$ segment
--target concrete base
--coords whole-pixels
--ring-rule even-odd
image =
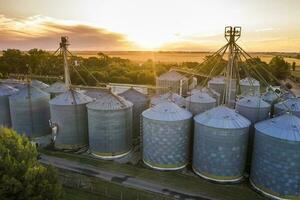
[[[172,171],[179,170],[185,168],[188,164],[187,163],[182,166],[171,168],[163,168],[154,166],[150,164],[146,161],[143,159],[143,162],[149,167],[157,170],[166,171]]]

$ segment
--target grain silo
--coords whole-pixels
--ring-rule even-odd
[[[63,149],[74,150],[79,149],[88,145],[88,122],[86,104],[92,101],[91,98],[77,91],[71,89],[53,98],[49,103],[50,105],[51,120],[52,124],[57,126],[58,130],[54,143],[56,149]]]
[[[137,138],[140,136],[141,116],[142,112],[148,108],[149,108],[149,100],[148,96],[145,95],[138,91],[133,88],[131,88],[120,94],[120,96],[124,97],[127,100],[133,103],[133,138]]]
[[[185,99],[181,96],[176,93],[171,92],[167,92],[167,93],[161,95],[157,95],[153,97],[152,97],[150,102],[151,106],[154,106],[164,102],[168,102],[170,101],[176,104],[181,107],[185,107]]]
[[[250,121],[241,115],[237,114],[234,110],[223,106],[219,106],[194,117],[195,124],[194,137],[193,166],[194,172],[203,178],[219,182],[235,182],[241,180],[245,169],[249,128],[250,124]]]
[[[37,88],[27,84],[26,86],[17,93],[9,97],[10,110],[12,127],[16,131],[21,134],[26,134],[26,136],[33,138],[45,135],[50,134],[49,120],[50,118],[49,109],[49,105],[50,95]]]
[[[67,91],[67,88],[65,84],[66,83],[60,82],[59,81],[54,83],[44,90],[44,91],[48,92],[51,96],[51,98],[55,98],[54,97],[63,93]]]
[[[91,153],[97,157],[105,159],[111,159],[118,158],[124,156],[130,152],[132,147],[132,103],[117,95],[112,93],[110,93],[87,105],[88,113],[89,139],[89,146]]]
[[[44,90],[50,86],[40,81],[36,80],[32,80],[31,83],[32,86],[39,88],[39,89]]]
[[[256,130],[254,144],[254,148],[251,168],[250,179],[251,184],[259,191],[273,199],[300,199],[300,124],[300,119],[292,114],[285,114],[275,118],[260,122],[254,125]]]
[[[162,170],[175,170],[183,168],[187,165],[189,158],[191,135],[192,114],[188,111],[182,108],[171,102],[164,102],[148,109],[142,113],[143,119],[143,159],[144,163],[152,168]]]
[[[275,109],[275,113],[276,115],[280,115],[286,113],[288,111],[292,113],[294,115],[300,118],[300,98],[299,98],[295,97],[297,98],[288,99],[282,102],[277,103],[274,107]]]
[[[208,87],[219,93],[221,97],[221,101],[222,99],[222,98],[225,92],[225,77],[223,76],[213,77],[209,82],[208,80]]]
[[[15,79],[6,79],[3,81],[1,82],[3,83],[10,86],[15,88],[19,90],[20,90],[25,87],[26,87],[26,86],[25,82]]]
[[[240,80],[240,86],[241,94],[242,96],[255,95],[260,95],[260,85],[259,81],[258,81],[255,79],[251,77],[247,77],[245,78]]]
[[[277,101],[280,95],[276,93],[275,92],[270,90],[270,91],[265,92],[262,96],[262,99],[272,105]]]
[[[194,115],[198,115],[196,114],[202,113],[216,106],[216,100],[204,92],[197,92],[186,98],[185,97],[186,104],[186,108]]]
[[[0,122],[0,126],[10,127],[11,125],[10,109],[9,104],[9,96],[14,94],[17,93],[18,90],[17,89],[7,85],[3,84],[1,84],[0,87]]]
[[[157,94],[163,94],[169,91],[180,94],[180,95],[184,95],[187,93],[188,89],[188,78],[181,74],[175,71],[171,70],[163,74],[156,78],[156,87],[158,88],[157,90]]]

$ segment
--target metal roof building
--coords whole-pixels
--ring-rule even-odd
[[[171,102],[163,102],[153,107],[148,109],[142,113],[143,117],[143,159],[144,163],[152,168],[160,170],[175,170],[183,168],[186,166],[189,160],[190,143],[191,137],[192,114],[188,111],[182,108]]]
[[[89,140],[90,150],[92,154],[98,157],[105,159],[111,159],[118,158],[124,156],[130,152],[132,147],[132,103],[117,95],[112,93],[110,93],[87,105],[88,113],[89,136]]]
[[[0,86],[0,122],[0,126],[10,127],[11,125],[10,107],[9,104],[9,96],[14,94],[18,92],[18,89],[12,87],[8,85],[2,84]]]
[[[91,98],[77,91],[71,89],[53,98],[49,103],[50,105],[51,119],[52,123],[56,124],[58,128],[57,136],[54,142],[55,148],[60,149],[74,150],[79,149],[88,145],[88,122],[86,104],[92,101]]]
[[[26,134],[26,136],[34,138],[45,135],[50,134],[49,120],[50,118],[49,109],[49,105],[50,95],[37,88],[30,85],[27,85],[17,93],[13,95],[9,96],[10,111],[12,127],[14,129],[21,134]]]
[[[171,70],[163,74],[156,78],[156,87],[158,87],[157,92],[157,94],[163,94],[169,91],[183,95],[184,95],[187,93],[188,89],[188,78],[181,74],[175,71]]]
[[[250,123],[250,121],[233,110],[223,106],[219,106],[194,117],[195,124],[194,137],[193,166],[195,173],[206,179],[218,182],[235,182],[241,180],[245,169],[247,149],[248,139],[248,134]]]
[[[255,136],[253,156],[250,177],[250,182],[259,191],[273,199],[299,199],[300,197],[300,141],[300,119],[292,114],[285,114],[275,118],[260,122],[255,125],[256,132]]]
[[[141,115],[143,111],[149,108],[149,101],[150,101],[148,96],[138,91],[133,88],[131,88],[120,94],[120,96],[124,97],[127,100],[133,103],[133,138],[138,138],[140,135],[140,131],[141,121],[142,115]]]

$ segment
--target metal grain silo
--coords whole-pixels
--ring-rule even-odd
[[[298,117],[300,117],[300,98],[295,97],[297,98],[288,99],[282,102],[276,103],[274,107],[275,109],[275,113],[276,115],[280,115],[286,113],[288,111],[289,111],[293,114]]]
[[[17,93],[18,90],[17,89],[7,85],[3,84],[1,84],[0,87],[0,126],[10,127],[11,125],[10,107],[9,104],[9,96],[14,94]]]
[[[50,86],[40,81],[36,80],[32,80],[31,83],[32,86],[39,88],[39,89],[44,90]]]
[[[1,82],[3,83],[10,86],[15,88],[19,90],[20,90],[25,87],[26,87],[26,86],[25,82],[20,80],[14,79],[6,79],[3,81]]]
[[[241,79],[239,83],[240,83],[241,94],[242,96],[255,95],[260,95],[260,85],[259,81],[258,81],[255,79],[251,77],[247,77],[243,79]]]
[[[279,96],[279,94],[277,94],[273,91],[269,91],[265,92],[262,96],[262,99],[272,105],[278,100]]]
[[[225,91],[225,77],[223,76],[213,77],[209,82],[208,80],[208,87],[214,90],[220,94],[221,98],[221,100],[223,96]]]
[[[180,95],[184,95],[187,93],[188,89],[188,78],[181,74],[175,71],[171,70],[163,74],[156,78],[156,87],[158,88],[157,90],[157,94],[163,94],[169,91],[180,94]]]
[[[185,99],[181,96],[176,93],[171,92],[167,92],[167,93],[161,95],[157,95],[153,97],[152,97],[150,102],[151,106],[154,106],[164,102],[168,102],[170,101],[176,104],[181,107],[185,107]]]
[[[54,97],[63,93],[67,91],[67,89],[65,83],[61,82],[56,82],[54,83],[44,90],[45,91],[49,93],[50,93],[51,97],[51,98],[55,98]]]
[[[250,179],[251,184],[259,191],[273,199],[300,199],[300,124],[300,119],[292,114],[285,114],[275,118],[260,122],[254,125],[256,130],[254,144],[254,148],[251,168]]]
[[[105,159],[111,159],[118,158],[124,156],[130,152],[132,148],[132,108],[133,104],[123,98],[112,93],[110,93],[87,105],[88,113],[89,137],[89,146],[91,153],[97,157]]]
[[[185,97],[186,104],[186,108],[194,115],[204,112],[216,106],[216,100],[208,95],[207,93],[203,92],[197,92],[186,98]]]
[[[144,163],[152,168],[162,170],[175,170],[183,168],[187,165],[189,158],[191,135],[192,114],[188,111],[182,108],[171,102],[163,102],[153,107],[148,109],[142,113],[143,119],[143,159]]]
[[[21,134],[26,134],[26,136],[33,138],[45,135],[50,134],[49,120],[50,118],[49,109],[49,105],[50,95],[37,88],[30,85],[27,85],[17,93],[9,97],[10,110],[12,127],[16,131]]]
[[[51,120],[52,124],[57,126],[58,130],[54,143],[56,149],[63,149],[74,150],[79,149],[88,145],[88,122],[86,104],[92,101],[91,98],[77,91],[71,89],[53,98],[49,103],[50,105]]]
[[[133,138],[137,138],[140,136],[141,116],[142,112],[148,108],[149,108],[149,100],[148,96],[138,91],[133,88],[131,88],[120,94],[120,96],[124,97],[127,100],[133,103]]]
[[[235,182],[241,180],[245,169],[249,128],[250,124],[250,121],[244,117],[238,114],[233,110],[223,106],[219,106],[194,117],[195,124],[194,137],[193,166],[194,172],[203,178],[219,182]]]

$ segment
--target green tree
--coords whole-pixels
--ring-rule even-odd
[[[293,62],[292,65],[292,70],[295,71],[296,69],[296,62]]]
[[[58,181],[55,170],[51,167],[43,167],[37,160],[37,150],[25,136],[22,136],[11,130],[6,128],[0,128],[0,158],[1,156],[0,165],[0,196],[2,200],[9,200],[13,199],[18,200],[55,200],[60,198],[62,194],[62,189]]]
[[[287,78],[290,74],[290,64],[283,59],[284,58],[280,56],[277,56],[273,57],[269,64],[269,67],[271,71],[276,78],[280,80],[283,80]]]

